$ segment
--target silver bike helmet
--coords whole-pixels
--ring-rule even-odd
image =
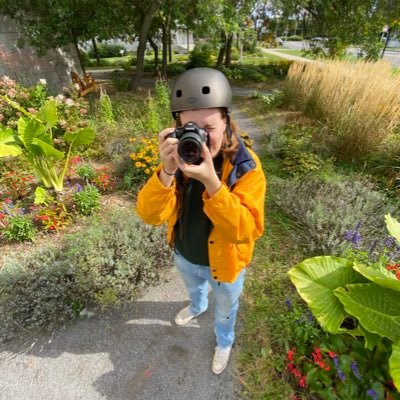
[[[232,91],[229,82],[223,73],[216,69],[204,67],[188,69],[178,77],[175,82],[172,89],[170,107],[175,120],[179,111],[195,109],[216,108],[226,108],[229,115],[232,97]]]

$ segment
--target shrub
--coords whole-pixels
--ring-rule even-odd
[[[73,195],[76,206],[78,212],[84,215],[90,215],[96,211],[100,210],[100,205],[99,201],[100,197],[100,193],[96,187],[88,185]]]
[[[210,67],[212,64],[212,59],[211,57],[212,53],[212,49],[211,45],[207,44],[196,44],[194,48],[190,53],[188,62],[186,66],[187,69],[198,67]]]
[[[276,80],[284,79],[288,71],[292,61],[284,60],[286,61],[276,61],[258,65],[252,65],[234,64],[229,68],[222,68],[223,73],[224,72],[228,79],[249,81],[258,82],[270,82]]]
[[[76,172],[79,177],[83,179],[87,182],[90,182],[95,177],[96,173],[95,169],[89,164],[81,164],[83,165],[78,165],[76,168]]]
[[[165,240],[165,228],[155,228],[142,224],[132,211],[122,209],[92,220],[85,231],[85,235],[76,234],[68,238],[68,247],[67,256],[76,268],[76,277],[79,287],[87,293],[83,300],[85,304],[96,301],[96,294],[98,300],[105,296],[108,300],[113,297],[123,301],[132,301],[136,296],[139,288],[158,280],[163,269],[170,265],[171,255],[170,249]]]
[[[24,171],[13,168],[13,171],[9,171],[5,172],[3,176],[0,176],[0,184],[4,185],[5,189],[4,192],[0,192],[0,198],[5,197],[9,198],[14,201],[21,199],[25,197],[30,193],[32,189],[32,185],[34,181],[34,176]]]
[[[251,96],[253,98],[258,100],[268,109],[278,107],[283,103],[284,96],[284,92],[280,90],[276,89],[271,92],[266,94],[264,94],[256,90],[252,91]]]
[[[143,224],[132,210],[118,209],[106,213],[99,218],[90,217],[80,231],[65,237],[56,248],[46,245],[29,254],[15,254],[2,259],[3,267],[0,271],[0,340],[22,335],[42,329],[53,329],[57,322],[83,315],[88,307],[132,301],[144,286],[158,281],[163,270],[172,265],[171,252],[165,240],[165,227],[154,228]]]
[[[317,177],[306,176],[299,180],[277,181],[276,186],[277,195],[274,201],[296,224],[298,231],[298,242],[312,254],[340,254],[346,244],[345,233],[361,222],[362,224],[361,231],[365,243],[371,246],[375,240],[382,238],[383,226],[381,216],[396,208],[390,204],[385,195],[375,190],[373,185],[364,178],[353,177],[353,181],[326,182]]]
[[[3,267],[0,271],[0,339],[9,339],[15,336],[25,335],[42,328],[52,329],[56,321],[74,317],[71,305],[74,300],[79,298],[78,287],[75,282],[74,271],[74,266],[62,257],[56,249],[47,246],[28,255],[15,255],[6,259]]]
[[[185,71],[186,69],[184,65],[178,62],[174,62],[167,65],[167,74],[170,76],[175,76],[179,75]]]
[[[29,215],[17,215],[8,217],[7,226],[4,228],[3,233],[4,237],[9,241],[19,241],[17,242],[32,240],[34,239],[36,233],[33,225],[32,220]]]
[[[124,50],[125,54],[126,52],[126,48],[122,45],[106,43],[98,43],[97,45],[97,49],[99,57],[102,58],[119,57],[121,56],[121,52],[119,51]],[[88,53],[89,57],[93,59],[96,58],[95,52],[93,46],[89,49]]]
[[[150,175],[155,171],[159,161],[158,146],[158,139],[154,137],[148,139],[143,137],[139,139],[134,138],[130,139],[133,144],[133,150],[130,156],[134,163],[129,175],[131,181],[139,185],[149,178]]]
[[[34,220],[39,222],[45,231],[51,232],[63,230],[71,221],[72,217],[71,215],[67,210],[65,204],[55,199],[52,199],[44,204],[40,205],[35,213]]]
[[[285,39],[287,40],[290,41],[302,41],[303,39],[303,37],[298,35],[291,35],[293,36],[289,36]]]

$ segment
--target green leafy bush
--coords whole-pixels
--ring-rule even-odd
[[[363,374],[359,374],[355,387],[346,382],[342,391],[338,391],[341,399],[345,394],[362,398],[372,384],[372,390],[376,392],[376,398],[384,399],[385,386],[390,374],[396,387],[400,389],[400,377],[398,373],[400,366],[400,332],[397,321],[400,314],[396,306],[400,301],[400,275],[392,273],[392,269],[399,270],[400,252],[390,255],[386,252],[380,255],[376,261],[374,252],[370,252],[369,256],[356,259],[327,256],[309,258],[294,266],[289,272],[289,277],[300,295],[307,303],[323,329],[332,334],[347,333],[354,338],[362,336],[365,340],[365,347],[370,351],[369,358],[364,359],[361,366],[365,368],[365,374],[375,370],[372,376],[366,378],[363,386]],[[389,215],[385,215],[386,227],[392,241],[397,243],[398,250],[400,250],[400,223]],[[357,391],[357,386],[361,387],[361,392]],[[382,366],[386,367],[386,371],[382,370]]]
[[[79,165],[76,167],[76,171],[77,175],[88,182],[89,182],[94,178],[96,174],[96,170],[89,164],[81,164],[83,165]]]
[[[274,90],[273,90],[269,93],[265,94],[256,90],[252,91],[251,96],[253,98],[258,100],[268,109],[278,107],[283,103],[284,96],[284,92],[280,90],[276,89]]]
[[[289,41],[302,41],[303,39],[303,37],[298,35],[291,35],[293,36],[288,36],[286,39]]]
[[[27,215],[14,215],[7,218],[7,224],[3,230],[3,234],[5,238],[9,241],[16,241],[20,242],[24,241],[33,240],[36,233],[31,217]]]
[[[272,61],[265,64],[254,65],[244,64],[234,64],[229,68],[222,68],[222,70],[228,79],[258,82],[270,82],[276,80],[280,80],[285,78],[292,62],[288,60],[284,60],[282,61]]]
[[[3,266],[0,270],[0,341],[6,339],[43,329],[53,329],[58,322],[84,315],[88,307],[103,306],[131,301],[136,297],[142,288],[159,280],[163,271],[172,265],[171,252],[165,240],[166,232],[164,227],[156,228],[143,224],[133,211],[126,209],[116,209],[97,217],[90,217],[79,231],[64,238],[57,248],[46,245],[29,254],[15,254],[1,259]]]
[[[119,57],[121,56],[121,52],[119,51],[124,50],[125,54],[126,53],[126,49],[123,45],[104,43],[98,43],[97,46],[97,51],[100,58]],[[96,58],[96,55],[93,46],[89,49],[88,54],[91,59]]]
[[[212,48],[210,44],[196,44],[194,48],[190,53],[188,62],[186,68],[188,69],[198,67],[210,67],[212,64]]]
[[[100,206],[99,200],[101,195],[97,188],[88,184],[87,186],[73,195],[76,206],[78,212],[84,215],[90,215],[99,210]]]

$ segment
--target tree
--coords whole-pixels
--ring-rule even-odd
[[[340,56],[348,45],[353,44],[364,44],[378,41],[383,25],[392,23],[395,18],[400,12],[400,3],[395,0],[354,0],[350,1],[332,0],[271,0],[271,3],[275,10],[279,10],[282,14],[283,18],[289,19],[297,16],[304,21],[303,26],[303,31],[308,33],[309,37],[318,36],[327,37],[327,41],[322,47],[327,48],[327,57],[335,57]]]
[[[124,15],[122,7],[126,6],[123,1],[115,0],[104,0],[100,2],[93,0],[74,1],[54,0],[23,0],[16,2],[12,0],[0,0],[0,13],[14,19],[18,22],[22,34],[19,44],[33,46],[37,51],[39,55],[45,54],[47,50],[63,47],[68,47],[73,44],[79,57],[80,53],[78,43],[96,38],[101,39],[109,39],[122,30],[125,22],[120,15]]]
[[[140,25],[138,32],[138,37],[139,43],[137,51],[137,55],[136,72],[132,79],[130,83],[130,89],[134,91],[138,86],[143,77],[144,73],[144,59],[147,39],[153,19],[160,7],[162,0],[153,0],[148,7],[144,7],[143,3],[140,1],[138,1],[135,8],[139,17],[136,21],[138,26]]]

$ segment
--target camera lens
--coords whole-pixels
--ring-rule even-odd
[[[197,138],[191,137],[187,137],[180,140],[178,147],[178,154],[186,163],[190,164],[194,164],[199,161],[201,157],[202,147],[202,143]]]

